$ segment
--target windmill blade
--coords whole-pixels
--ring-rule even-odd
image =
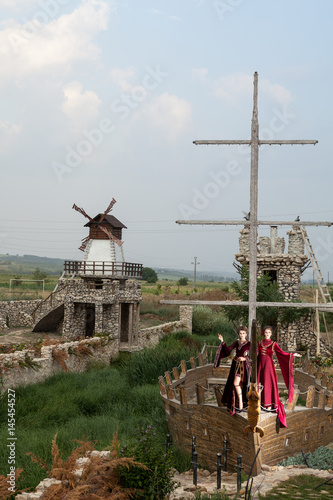
[[[83,251],[85,250],[89,240],[90,240],[90,236],[88,236],[81,240],[82,242],[81,247],[80,245],[79,250]]]
[[[73,204],[72,210],[73,209],[77,211],[83,215],[83,216],[87,218],[91,221],[93,221],[93,219],[88,215],[87,214],[84,210],[84,209],[77,206],[78,205]]]
[[[105,211],[102,215],[100,221],[101,223],[105,217],[111,210],[113,206],[116,202],[116,201],[113,197],[109,205]]]
[[[120,248],[123,243],[123,242],[116,237],[107,229],[102,226],[99,226],[99,227],[104,233],[108,235],[109,239],[110,239],[116,242]]]

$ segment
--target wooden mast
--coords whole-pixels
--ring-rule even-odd
[[[249,243],[250,248],[249,263],[249,314],[248,323],[250,332],[253,320],[256,320],[256,308],[257,264],[257,232],[258,222],[257,218],[258,208],[258,168],[259,146],[264,144],[273,145],[316,144],[318,140],[259,140],[258,103],[258,73],[254,72],[253,108],[251,130],[251,140],[205,140],[193,141],[197,145],[234,145],[247,144],[251,146],[251,164],[250,187],[250,221],[245,223],[250,228]],[[189,224],[193,223],[198,224],[200,221],[176,221],[180,224],[186,223]],[[244,225],[243,221],[230,222],[224,221],[230,224],[240,224]],[[208,221],[201,221],[202,225]],[[210,221],[213,225],[215,221]]]

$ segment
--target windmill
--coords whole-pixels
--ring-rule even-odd
[[[79,208],[75,203],[72,208],[80,213],[90,221],[84,226],[89,228],[89,235],[81,240],[82,242],[79,248],[81,251],[85,251],[84,261],[94,262],[96,261],[111,262],[120,261],[124,262],[124,256],[122,246],[124,241],[121,241],[122,231],[126,226],[113,216],[108,215],[117,201],[113,198],[104,213],[97,215],[93,218],[88,215],[83,208]],[[116,244],[120,251],[120,258],[117,258],[116,249]]]

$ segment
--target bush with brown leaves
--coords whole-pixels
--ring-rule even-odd
[[[85,440],[81,441],[76,441],[80,444],[71,454],[66,461],[62,459],[56,440],[57,436],[56,434],[52,442],[52,465],[49,471],[46,463],[39,458],[31,454],[31,458],[33,462],[38,463],[47,471],[49,476],[62,482],[51,486],[43,493],[42,500],[99,500],[103,499],[118,500],[128,500],[134,497],[137,490],[133,488],[122,487],[117,469],[125,467],[127,468],[135,466],[147,470],[146,466],[129,457],[119,456],[119,445],[118,438],[116,433],[110,446],[109,456],[97,453],[93,453],[96,443]],[[83,457],[89,457],[89,459],[79,466],[83,471],[78,474],[78,470],[77,460]]]

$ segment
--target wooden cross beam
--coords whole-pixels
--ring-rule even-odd
[[[278,226],[276,225],[297,226],[326,226],[330,227],[333,223],[333,222],[329,221],[275,221],[257,221],[257,225]],[[175,222],[179,224],[198,225],[239,225],[250,226],[250,222],[243,220],[234,220],[236,221],[228,220],[178,220]]]
[[[257,302],[256,300],[255,305],[257,307],[267,307],[290,308],[307,308],[318,309],[323,312],[333,312],[333,303],[318,303],[296,302]],[[193,300],[181,300],[161,300],[159,303],[169,305],[186,305],[195,306],[199,305],[216,306],[230,306],[245,307],[249,306],[249,301],[215,301]]]
[[[319,141],[315,140],[259,140],[259,134],[258,111],[258,73],[254,72],[254,79],[253,108],[251,131],[251,140],[201,140],[193,141],[195,145],[251,145],[251,164],[250,187],[250,214],[249,221],[245,224],[249,226],[249,246],[250,250],[249,267],[249,300],[248,304],[249,308],[249,327],[256,318],[256,309],[257,305],[256,298],[257,274],[257,229],[259,222],[257,219],[258,205],[258,167],[259,147],[266,144],[271,145],[306,145],[310,144],[314,145]],[[235,225],[235,222],[219,221],[222,224]],[[179,224],[191,224],[191,221],[178,221]],[[244,224],[244,221],[236,221],[236,223]],[[204,221],[197,221],[198,224],[204,224]],[[217,224],[213,221],[209,221],[208,224]],[[275,223],[269,225],[278,225]],[[298,225],[305,225],[303,223]]]

